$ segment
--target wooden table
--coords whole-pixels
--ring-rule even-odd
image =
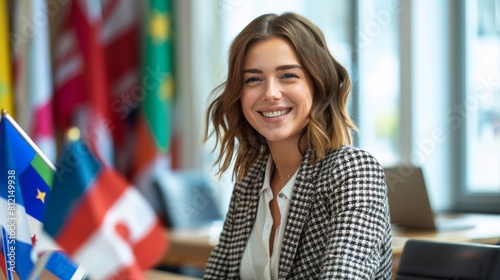
[[[157,270],[149,270],[146,275],[146,279],[149,280],[193,280],[198,279],[193,277],[185,276],[181,275]]]
[[[194,230],[177,230],[169,231],[170,248],[162,260],[162,264],[169,266],[190,266],[195,268],[204,269],[210,254],[214,248],[218,241],[217,234],[210,234],[211,229],[205,228]]]
[[[396,271],[404,245],[408,239],[420,239],[451,242],[468,242],[488,244],[496,244],[500,242],[500,215],[476,214],[462,214],[458,217],[464,220],[473,222],[476,227],[460,230],[449,230],[445,231],[425,230],[409,230],[393,229],[393,270]],[[207,229],[202,229],[198,230],[170,231],[170,248],[163,260],[162,263],[166,265],[179,266],[184,265],[203,269],[213,248],[217,243],[217,238],[209,234]]]

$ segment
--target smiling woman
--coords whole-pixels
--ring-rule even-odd
[[[243,76],[244,83],[241,95],[241,105],[245,118],[255,130],[267,140],[267,144],[295,150],[303,129],[307,123],[313,100],[311,79],[302,68],[291,44],[282,38],[277,38],[255,43],[248,49],[244,64]],[[300,153],[293,166],[298,167],[301,157]]]
[[[347,102],[351,84],[347,70],[330,55],[321,29],[305,18],[293,12],[280,15],[268,14],[256,18],[241,31],[230,46],[228,77],[213,93],[220,93],[210,104],[207,111],[204,139],[209,139],[209,123],[213,125],[216,143],[222,147],[215,164],[221,165],[220,173],[226,172],[234,158],[233,173],[237,179],[219,242],[210,256],[204,275],[204,279],[306,279],[329,278],[391,279],[391,231],[384,173],[379,163],[370,154],[351,145],[351,132],[355,127],[347,111]]]

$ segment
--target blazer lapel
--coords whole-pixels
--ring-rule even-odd
[[[241,184],[242,193],[238,201],[239,208],[238,206],[237,214],[239,215],[238,222],[235,229],[235,236],[233,242],[238,245],[236,254],[238,261],[235,266],[231,270],[229,276],[231,279],[235,279],[239,278],[239,274],[242,256],[252,229],[256,216],[259,197],[258,195],[263,183],[266,164],[267,162],[267,157],[265,157],[256,163],[255,167],[244,180]]]
[[[312,149],[308,149],[304,158],[299,168],[299,173],[297,174],[288,215],[281,251],[279,265],[279,279],[285,279],[291,270],[291,267],[296,254],[298,245],[305,223],[307,220],[312,205],[311,205],[316,189],[312,178],[316,178],[317,164],[313,166],[308,162],[312,154]]]

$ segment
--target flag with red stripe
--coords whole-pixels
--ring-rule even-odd
[[[137,11],[142,11],[143,1],[116,0],[107,0],[102,2],[103,26],[101,34],[105,50],[106,71],[109,83],[111,97],[110,104],[113,127],[112,133],[115,152],[116,169],[125,173],[131,160],[131,154],[130,149],[134,139],[135,131],[131,121],[134,117],[140,102],[144,96],[144,92],[142,87],[140,87],[140,45],[141,47],[140,34],[142,13]]]
[[[80,0],[72,0],[68,16],[65,20],[61,34],[61,40],[58,45],[56,63],[56,75],[57,89],[56,94],[58,117],[64,118],[61,127],[64,129],[76,124],[82,131],[82,135],[99,158],[109,165],[114,164],[114,157],[111,133],[113,129],[113,124],[110,115],[110,95],[107,77],[104,50],[104,46],[101,39],[102,19],[102,9],[100,1]]]
[[[97,279],[144,279],[144,269],[152,267],[164,255],[167,243],[166,233],[151,207],[136,188],[132,187],[114,171],[97,160],[81,139],[77,139],[68,143],[55,172],[53,187],[47,202],[44,220],[44,231],[52,240],[78,263],[82,265],[89,273],[93,277]]]
[[[73,125],[78,125],[82,129],[83,137],[99,141],[98,147],[104,147],[101,151],[105,158],[109,157],[120,170],[124,169],[123,165],[129,160],[129,152],[125,152],[128,148],[131,130],[129,122],[143,95],[139,83],[139,51],[140,43],[139,38],[141,13],[139,12],[142,6],[141,1],[115,0],[100,0],[84,1],[70,1],[69,9],[57,38],[55,48],[55,61],[54,65],[56,94],[56,113],[58,126],[63,132]],[[85,120],[90,108],[98,108],[101,115],[101,125],[95,126],[89,121],[87,125],[78,121]],[[102,128],[107,128],[106,135],[101,132]],[[111,146],[116,153],[108,153]],[[89,41],[92,36],[98,40]],[[92,70],[96,68],[99,72]]]

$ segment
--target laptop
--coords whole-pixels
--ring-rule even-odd
[[[388,195],[391,221],[394,226],[402,228],[429,230],[458,230],[472,228],[475,226],[473,222],[460,219],[457,217],[437,217],[434,213],[431,206],[428,195],[423,172],[420,167],[412,166],[398,166],[394,167],[388,167],[384,168],[388,190]]]

